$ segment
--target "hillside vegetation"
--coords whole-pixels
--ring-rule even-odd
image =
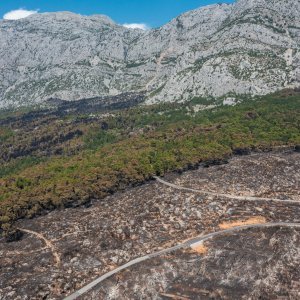
[[[203,99],[195,99],[185,104],[162,104],[144,107],[140,106],[120,111],[96,112],[92,115],[71,114],[62,116],[51,113],[32,112],[28,113],[10,113],[0,116],[0,148],[1,152],[0,181],[0,220],[2,231],[8,237],[15,233],[13,222],[19,218],[30,217],[58,208],[70,207],[89,203],[93,199],[100,199],[119,190],[142,183],[156,175],[163,176],[166,172],[179,171],[195,167],[202,163],[207,165],[224,162],[233,154],[245,154],[252,150],[268,150],[281,145],[295,146],[300,144],[300,94],[296,91],[285,91],[277,94],[246,100],[234,106],[217,105],[201,111]]]

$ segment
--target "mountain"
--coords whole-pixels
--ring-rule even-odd
[[[126,28],[113,22],[110,18],[101,15],[83,16],[67,12],[36,14],[20,20],[12,21],[0,20],[0,107],[5,108],[31,105],[42,102],[50,98],[57,98],[65,100],[75,100],[133,92],[146,92],[147,103],[163,101],[181,101],[203,96],[218,97],[237,94],[266,94],[280,89],[300,86],[300,0],[240,0],[233,4],[217,4],[194,10],[183,14],[162,27],[147,31]]]

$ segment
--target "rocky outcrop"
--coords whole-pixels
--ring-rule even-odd
[[[181,15],[162,27],[147,31],[126,28],[115,23],[106,16],[82,16],[66,12],[38,14],[16,21],[0,20],[0,107],[14,107],[39,103],[49,98],[58,98],[66,100],[74,100],[133,92],[147,91],[147,103],[162,101],[180,101],[207,95],[218,97],[229,94],[265,94],[284,88],[300,86],[300,4],[298,0],[240,0],[233,4],[217,4],[194,10]]]

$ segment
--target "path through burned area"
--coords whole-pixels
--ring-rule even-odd
[[[135,258],[179,244],[186,240],[225,228],[251,222],[287,222],[300,223],[300,153],[287,151],[282,152],[258,153],[246,156],[233,157],[227,165],[213,166],[179,174],[171,174],[165,178],[168,182],[189,188],[222,194],[296,200],[298,203],[263,201],[238,201],[215,195],[210,195],[172,188],[155,181],[121,192],[98,201],[94,201],[90,207],[81,207],[52,212],[47,215],[30,220],[19,220],[17,226],[25,231],[22,239],[18,242],[6,243],[0,240],[0,299],[61,299],[82,287],[101,275]],[[142,263],[107,280],[101,286],[84,296],[88,299],[121,299],[139,299],[143,297],[150,299],[203,299],[207,298],[226,299],[251,297],[256,300],[259,295],[271,295],[294,298],[299,297],[299,269],[300,249],[299,228],[277,228],[262,229],[256,228],[217,237],[204,243],[200,248],[180,250]]]

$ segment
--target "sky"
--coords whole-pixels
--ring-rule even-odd
[[[125,24],[129,27],[138,27],[144,29],[158,27],[166,23],[183,12],[206,5],[218,3],[231,3],[235,1],[231,0],[150,0],[0,0],[0,18],[9,19],[18,19],[29,15],[36,12],[42,12],[69,11],[83,15],[104,14],[110,17],[119,24]]]

